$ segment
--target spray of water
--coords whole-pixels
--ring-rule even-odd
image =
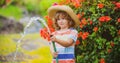
[[[16,60],[16,56],[18,51],[19,45],[21,41],[25,36],[26,35],[26,31],[30,26],[32,23],[37,21],[41,24],[43,24],[47,29],[49,34],[50,33],[51,33],[49,28],[46,23],[45,20],[39,17],[32,17],[28,23],[25,27],[23,33],[21,34],[21,38],[17,41],[15,54],[14,53],[13,60],[14,62]]]

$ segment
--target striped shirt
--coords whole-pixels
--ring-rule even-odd
[[[78,32],[74,29],[67,29],[69,30],[61,31],[56,31],[52,34],[54,34],[56,38],[66,41],[69,39],[73,39],[74,43],[74,44],[68,47],[64,47],[59,44],[55,42],[56,48],[58,53],[58,57],[57,57],[59,61],[59,63],[75,63],[74,49],[74,46],[77,39],[77,34]],[[57,60],[53,59],[53,63],[57,62],[55,61]]]

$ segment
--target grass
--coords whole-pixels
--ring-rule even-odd
[[[29,59],[30,58],[25,58],[25,61],[21,61],[20,63],[51,63],[52,57],[50,53],[50,49],[48,45],[42,42],[45,42],[47,40],[44,40],[40,37],[38,33],[34,33],[36,34],[27,34],[22,41],[29,40],[29,41],[33,41],[33,43],[36,39],[40,39],[42,41],[37,40],[40,41],[36,43],[40,46],[40,47],[34,50],[29,50],[31,51],[27,50],[22,49],[24,48],[19,47],[19,52],[23,52],[26,56],[27,55],[34,57],[35,58]],[[1,33],[0,38],[0,55],[4,56],[9,54],[15,51],[16,49],[16,45],[17,43],[13,40],[16,39],[20,39],[21,35],[20,37],[20,34],[16,34],[2,35]],[[22,43],[23,42],[19,43],[22,44]],[[0,63],[2,63],[1,61]]]
[[[16,43],[12,41],[10,37],[5,35],[0,35],[0,55],[6,55],[10,53],[11,52],[15,51],[16,45]]]

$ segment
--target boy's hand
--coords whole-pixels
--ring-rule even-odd
[[[51,41],[57,42],[55,41],[57,40],[55,36],[51,36],[50,40],[51,38]]]
[[[53,52],[52,54],[55,59],[58,55],[58,52]]]

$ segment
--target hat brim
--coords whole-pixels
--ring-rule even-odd
[[[47,13],[48,11],[48,16],[53,19],[57,11],[61,11],[59,10],[67,12],[74,21],[75,22],[75,26],[76,28],[79,24],[79,20],[75,13],[73,11],[69,6],[63,5],[56,5],[54,6],[50,6],[52,7],[48,8]]]

